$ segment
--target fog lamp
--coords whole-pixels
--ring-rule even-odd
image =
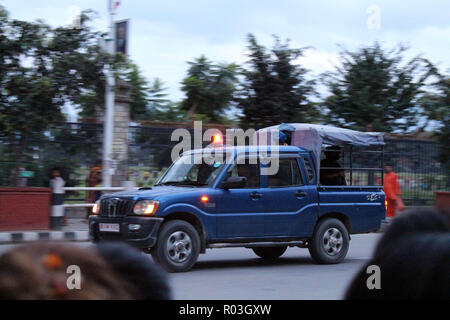
[[[141,225],[137,224],[130,224],[128,227],[130,231],[137,231],[141,229]]]

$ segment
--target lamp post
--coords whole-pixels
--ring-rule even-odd
[[[106,64],[104,72],[106,77],[105,94],[105,110],[104,121],[103,144],[103,159],[102,182],[103,187],[111,187],[112,175],[114,170],[112,167],[112,152],[113,130],[114,103],[115,97],[114,91],[115,85],[115,80],[112,65]],[[109,22],[109,33],[106,44],[107,54],[114,55],[115,34],[114,29],[115,1],[108,0]]]

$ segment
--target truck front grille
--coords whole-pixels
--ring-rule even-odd
[[[112,217],[123,216],[132,212],[134,202],[131,200],[116,198],[110,198],[101,200],[100,205],[100,209],[99,216]]]

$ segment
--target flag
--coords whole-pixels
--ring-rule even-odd
[[[109,8],[108,8],[110,12],[115,13],[116,9],[120,6],[120,0],[109,0]]]

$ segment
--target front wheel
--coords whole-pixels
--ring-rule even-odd
[[[341,221],[333,218],[329,218],[319,222],[315,229],[313,236],[308,246],[309,251],[313,259],[320,264],[336,264],[341,262],[347,254],[349,247],[349,237],[347,229]]]
[[[156,245],[151,251],[154,261],[162,266],[167,272],[185,272],[191,269],[196,262],[200,252],[200,238],[194,227],[190,224],[182,220],[175,220],[167,222],[163,225],[160,231]]]
[[[278,246],[276,247],[258,247],[252,248],[255,254],[262,258],[266,260],[274,260],[278,258],[286,251],[287,247],[285,246]]]

